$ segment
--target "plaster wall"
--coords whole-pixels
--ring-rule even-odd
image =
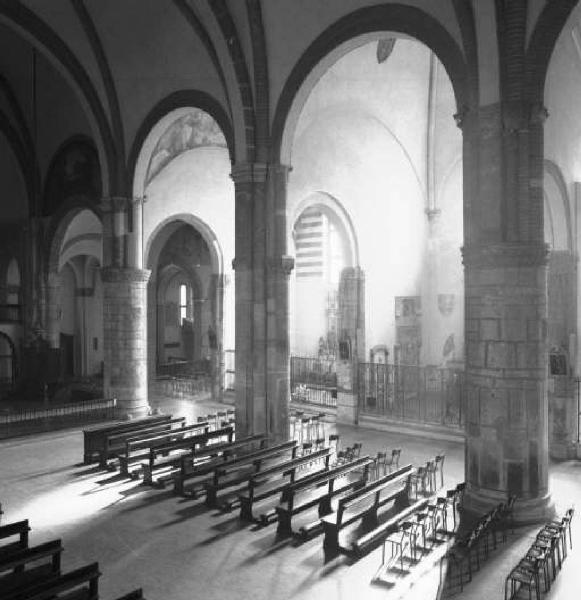
[[[155,177],[146,190],[146,200],[143,211],[144,225],[144,247],[148,249],[159,227],[174,215],[177,219],[189,213],[205,223],[217,238],[223,259],[225,274],[229,282],[224,291],[224,349],[234,348],[234,273],[231,266],[234,255],[234,186],[230,176],[230,163],[227,150],[222,148],[196,148],[181,155],[175,159]]]
[[[572,190],[572,182],[581,180],[581,156],[578,150],[581,137],[581,119],[579,119],[579,105],[576,98],[581,97],[581,46],[577,47],[574,40],[575,35],[581,44],[581,29],[572,26],[579,21],[580,11],[576,9],[559,38],[550,61],[545,88],[545,102],[549,115],[545,125],[545,138],[544,142],[545,158],[550,159],[558,165],[562,171],[570,194]]]
[[[429,49],[419,43],[399,39],[392,54],[385,63],[377,64],[375,43],[359,48],[343,58],[322,77],[310,96],[298,121],[293,148],[293,169],[289,177],[288,214],[295,214],[295,207],[313,192],[323,191],[338,199],[352,219],[360,251],[360,264],[366,275],[366,350],[377,344],[386,344],[390,349],[395,341],[395,296],[421,296],[425,311],[422,327],[426,339],[421,359],[428,364],[442,364],[444,343],[452,333],[455,339],[455,360],[463,356],[463,273],[460,250],[463,241],[461,135],[452,117],[454,106],[452,89],[442,66],[438,66],[435,101],[434,154],[427,153]],[[298,299],[294,321],[304,330],[304,318],[315,328],[316,311],[300,309],[306,301]],[[425,212],[429,196],[432,207],[440,210],[436,225],[429,227]],[[438,294],[453,296],[451,312],[439,308]],[[434,189],[428,189],[428,159],[433,173]],[[300,288],[298,284],[290,293],[299,296]],[[322,321],[316,329],[325,328]]]
[[[328,27],[341,18],[356,10],[377,4],[376,0],[326,0],[315,3],[309,0],[294,0],[290,3],[286,0],[270,0],[263,6],[263,17],[269,50],[269,60],[272,65],[276,65],[276,69],[271,68],[269,76],[271,95],[271,105],[275,107],[283,87],[294,65],[312,42]],[[402,0],[401,4],[412,6],[421,9],[432,16],[442,24],[461,47],[461,38],[452,3],[436,3],[426,0]],[[358,44],[357,40],[352,40],[347,45],[350,50]],[[378,31],[377,37],[385,37],[385,31]],[[289,22],[294,25],[289,28]]]

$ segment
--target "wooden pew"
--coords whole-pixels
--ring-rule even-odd
[[[352,542],[350,546],[347,550],[354,555],[359,557],[381,544],[392,533],[397,530],[401,523],[407,520],[417,512],[425,510],[430,502],[430,498],[425,498],[416,501],[406,508],[404,508],[386,521],[371,530]]]
[[[185,482],[194,480],[212,473],[215,466],[236,454],[251,445],[258,444],[260,449],[264,448],[268,438],[263,434],[257,434],[229,442],[218,444],[212,444],[199,449],[195,448],[191,455],[183,455],[180,459],[180,470],[174,474],[174,490],[177,494],[184,495],[189,495],[185,487]]]
[[[262,470],[251,476],[248,482],[248,488],[238,496],[241,508],[240,519],[251,521],[255,520],[253,513],[254,504],[271,498],[282,492],[291,483],[295,482],[298,469],[313,462],[323,466],[323,470],[328,470],[331,453],[331,448],[324,448],[310,454],[299,457]],[[276,479],[270,479],[274,475],[281,475]]]
[[[338,541],[341,530],[352,524],[359,522],[369,530],[378,526],[378,512],[381,507],[397,499],[408,504],[409,479],[414,470],[412,464],[405,466],[394,472],[384,476],[345,496],[339,500],[337,510],[326,515],[321,518],[324,535],[324,549],[332,551],[337,551],[343,548]]]
[[[116,600],[143,600],[143,592],[142,588],[138,588],[120,597],[116,598]]]
[[[172,441],[189,437],[200,430],[207,432],[209,428],[208,420],[187,426],[157,434],[149,435],[142,435],[125,439],[125,446],[123,450],[115,455],[119,462],[120,475],[130,476],[130,466],[149,458],[149,449]]]
[[[141,468],[144,483],[150,485],[156,485],[163,488],[165,483],[172,480],[183,456],[193,455],[197,446],[207,448],[212,441],[217,442],[226,439],[231,443],[235,430],[231,427],[227,427],[181,439],[164,443],[150,448],[147,462],[141,462]],[[154,481],[154,475],[157,471],[157,476]]]
[[[238,487],[249,480],[250,476],[260,470],[264,462],[279,458],[290,451],[292,459],[296,457],[297,445],[296,439],[237,457],[229,459],[214,467],[212,481],[204,484],[206,495],[206,504],[211,507],[217,507],[217,496],[219,491],[229,488]]]
[[[317,506],[319,516],[331,512],[331,502],[333,498],[364,485],[368,477],[369,465],[373,463],[373,459],[368,456],[364,456],[320,473],[308,476],[286,487],[283,492],[280,503],[275,509],[278,521],[277,532],[282,535],[289,535],[293,533],[292,520],[295,515]],[[336,481],[363,468],[362,479],[351,481],[339,488],[335,488]],[[301,528],[301,536],[305,537],[313,532],[319,525],[318,519],[314,524]],[[270,522],[270,515],[261,515],[261,520],[265,523]],[[300,499],[300,504],[296,501]]]
[[[10,541],[1,545],[0,546],[0,558],[22,549],[28,547],[29,534],[30,528],[28,520],[24,520],[18,522],[10,523],[0,527],[0,540],[7,540],[15,536],[19,537],[18,541]]]
[[[104,469],[108,467],[108,459],[115,457],[117,453],[123,450],[128,439],[133,439],[137,438],[144,439],[158,435],[180,431],[185,425],[185,417],[180,417],[175,419],[171,419],[163,423],[141,428],[135,431],[129,431],[104,435],[103,443],[99,453],[99,466]]]
[[[61,575],[57,577],[52,577],[39,582],[35,582],[15,589],[2,596],[2,600],[46,600],[50,599],[57,600],[61,599],[66,600],[98,600],[98,580],[101,574],[97,562],[88,565]]]
[[[62,542],[58,539],[34,547],[20,549],[9,555],[0,558],[0,597],[9,591],[60,575],[61,564]]]
[[[84,451],[83,460],[84,464],[88,464],[93,463],[103,445],[104,436],[116,433],[121,433],[127,431],[136,431],[142,428],[149,426],[166,422],[171,420],[171,415],[154,415],[128,421],[123,421],[101,425],[97,425],[83,429],[84,441]]]

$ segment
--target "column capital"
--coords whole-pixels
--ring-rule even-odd
[[[425,208],[425,213],[430,223],[435,223],[433,222],[437,221],[441,214],[441,209],[435,208]]]
[[[108,283],[147,283],[151,274],[151,270],[125,267],[106,267],[101,269],[101,273],[102,281]]]
[[[247,183],[264,183],[267,179],[269,170],[277,174],[282,174],[288,177],[288,173],[292,170],[291,166],[275,163],[268,163],[256,162],[254,163],[236,163],[232,168],[231,177],[235,184],[238,183],[242,184]]]
[[[293,256],[288,255],[284,255],[279,257],[269,259],[269,265],[274,269],[282,272],[289,277],[295,265],[295,260]]]
[[[465,266],[481,268],[500,267],[523,267],[546,266],[548,261],[549,251],[548,245],[543,243],[536,244],[532,243],[506,242],[500,242],[483,245],[473,245],[462,247],[463,262]]]
[[[529,122],[532,124],[543,124],[549,116],[548,110],[541,102],[537,102],[530,105],[529,112]]]
[[[246,183],[265,182],[268,169],[267,163],[237,163],[232,166],[231,177],[235,184],[239,183],[242,184]]]

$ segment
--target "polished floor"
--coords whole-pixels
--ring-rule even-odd
[[[343,556],[326,562],[320,536],[299,545],[287,539],[277,540],[274,525],[261,528],[240,523],[237,511],[226,514],[207,509],[201,501],[176,497],[171,490],[153,490],[133,481],[82,464],[82,432],[81,428],[12,439],[0,443],[0,498],[5,512],[3,523],[28,518],[32,526],[31,545],[62,537],[64,547],[63,566],[68,569],[98,560],[102,573],[100,584],[101,598],[112,599],[140,586],[149,600],[236,599],[324,599],[435,598],[439,580],[438,547],[405,573],[385,582],[372,581],[381,561],[381,548],[353,564]],[[463,479],[463,444],[327,424],[327,433],[338,431],[342,447],[361,440],[364,452],[372,455],[382,448],[402,447],[401,463],[421,464],[435,455],[445,453],[445,487],[451,487]],[[459,597],[491,600],[504,597],[504,577],[527,548],[537,528],[520,529],[489,557]],[[573,521],[573,549],[546,598],[562,600],[578,599],[581,562],[581,531],[578,514]],[[581,462],[569,462],[551,465],[551,483],[558,511],[574,503],[581,508]],[[221,407],[208,400],[192,401],[159,402],[160,409],[193,419]]]

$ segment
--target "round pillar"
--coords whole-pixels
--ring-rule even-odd
[[[104,393],[107,398],[117,398],[117,406],[121,414],[131,417],[140,417],[149,413],[147,380],[147,284],[150,274],[150,270],[124,267],[108,267],[102,269],[103,293],[104,351]]]
[[[548,488],[548,412],[547,389],[547,303],[546,299],[547,247],[543,244],[510,243],[506,242],[464,248],[466,292],[466,484],[465,507],[470,513],[483,514],[511,495],[516,495],[515,519],[521,523],[542,521],[552,515],[553,507]]]

